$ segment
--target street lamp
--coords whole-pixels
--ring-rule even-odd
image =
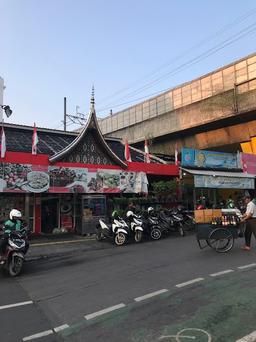
[[[4,110],[7,117],[9,118],[11,116],[12,112],[12,111],[9,105],[0,105],[3,110]]]

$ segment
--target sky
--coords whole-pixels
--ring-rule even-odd
[[[4,92],[4,104],[11,106],[13,113],[11,117],[5,118],[5,122],[30,125],[36,122],[37,127],[45,127],[63,129],[63,98],[67,96],[67,110],[69,114],[76,114],[76,106],[80,107],[79,112],[88,114],[92,84],[95,88],[95,98],[97,115],[104,118],[112,108],[113,113],[142,101],[162,91],[198,77],[224,65],[255,52],[256,48],[256,4],[254,0],[235,1],[231,0],[216,0],[212,1],[198,0],[92,0],[0,0],[1,31],[0,75],[4,80],[6,88]],[[68,124],[68,129],[72,130],[76,126]]]

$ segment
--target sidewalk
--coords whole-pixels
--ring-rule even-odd
[[[60,235],[48,236],[32,237],[29,242],[30,246],[26,259],[27,261],[31,261],[40,259],[44,259],[64,256],[82,248],[85,249],[91,249],[92,245],[98,242],[95,240],[95,236],[83,236],[72,234],[66,235]]]
[[[52,235],[54,234],[50,234],[48,235],[32,236],[29,241],[31,246],[37,246],[48,245],[61,244],[72,243],[82,241],[86,241],[90,240],[95,239],[94,235],[89,236],[85,236],[74,234],[58,234]]]

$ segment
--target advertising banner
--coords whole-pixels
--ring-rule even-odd
[[[244,172],[256,175],[256,156],[255,154],[251,154],[241,153],[241,157],[243,170]]]
[[[217,188],[228,189],[254,189],[254,178],[229,177],[217,176],[195,175],[194,178],[194,183],[196,188],[214,188],[219,189]]]
[[[237,169],[241,168],[240,159],[237,154],[229,153],[218,152],[212,151],[196,150],[185,148],[182,151],[182,158],[181,165],[186,167],[187,166],[200,168],[215,169]]]
[[[147,175],[143,172],[129,172],[117,170],[80,168],[48,166],[4,163],[0,167],[0,192],[21,192],[41,193],[45,192],[54,193],[117,193],[121,192],[126,193],[136,193],[143,192],[147,193]]]

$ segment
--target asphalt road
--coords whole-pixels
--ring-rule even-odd
[[[146,242],[139,245],[132,244],[118,248],[106,242],[85,241],[80,243],[31,248],[24,272],[19,278],[13,279],[0,275],[0,316],[2,341],[15,342],[38,333],[49,332],[49,336],[37,338],[38,341],[136,341],[156,341],[165,334],[175,334],[184,328],[201,328],[211,334],[213,341],[231,342],[253,331],[250,323],[256,312],[256,298],[254,294],[256,281],[254,265],[256,261],[256,249],[248,253],[240,250],[241,241],[237,240],[234,249],[226,254],[218,254],[209,249],[199,250],[194,236],[172,237],[155,242]],[[208,341],[206,333],[197,331],[196,341]],[[32,301],[32,303],[16,307],[1,308],[5,305],[25,302]],[[99,315],[101,310],[112,308],[117,306],[115,311]],[[219,323],[222,331],[229,330],[229,338],[223,333],[217,332]],[[62,326],[67,329],[55,333],[52,329]],[[233,313],[225,323],[224,319],[229,311]],[[242,328],[237,328],[239,319],[242,319]],[[215,274],[222,271],[230,271],[221,275]],[[182,284],[192,280],[196,282],[192,284]],[[252,266],[244,269],[237,267],[250,265]],[[152,298],[145,298],[149,293]],[[228,301],[222,300],[223,295]],[[214,325],[209,324],[213,319]]]

